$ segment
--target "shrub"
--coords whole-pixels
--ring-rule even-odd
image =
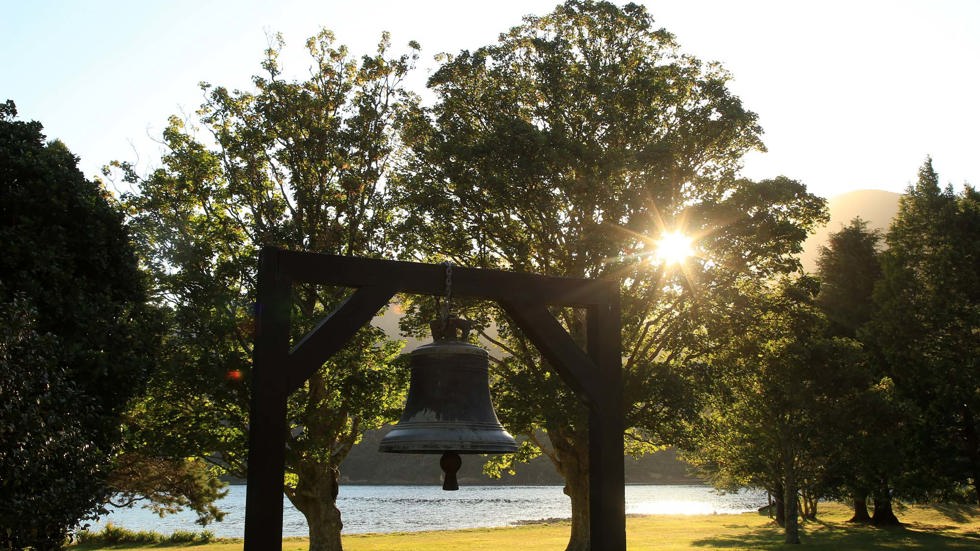
[[[178,544],[201,544],[214,542],[216,538],[212,531],[206,530],[199,532],[180,530],[175,531],[169,535],[165,535],[151,531],[134,531],[108,523],[99,531],[93,532],[86,530],[81,531],[76,534],[76,543],[83,545],[102,546],[126,544],[131,545]]]

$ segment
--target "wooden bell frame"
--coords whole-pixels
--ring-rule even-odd
[[[340,350],[359,328],[366,324],[398,293],[442,296],[445,291],[445,265],[348,257],[291,251],[265,246],[260,253],[255,338],[253,356],[244,551],[282,550],[283,500],[288,395],[301,386],[330,356]],[[623,408],[619,290],[616,282],[554,277],[494,270],[453,267],[453,296],[496,300],[562,378],[589,407],[590,524],[591,548],[595,550],[625,551],[624,425]],[[353,294],[295,345],[290,345],[291,287],[298,282],[356,288]],[[581,349],[549,311],[548,306],[577,307],[586,309],[587,337],[586,351]]]

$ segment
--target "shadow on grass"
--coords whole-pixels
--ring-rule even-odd
[[[980,534],[953,534],[918,530],[912,527],[875,528],[868,526],[843,526],[830,523],[809,523],[801,528],[800,539],[806,551],[823,550],[829,551],[879,549],[975,550],[980,549]],[[757,550],[780,549],[798,549],[802,547],[783,543],[783,531],[775,525],[734,535],[717,536],[693,541],[692,546],[708,549],[748,549]]]
[[[955,503],[932,504],[929,507],[953,521],[959,523],[965,523],[971,521],[976,515],[980,514],[976,505]]]

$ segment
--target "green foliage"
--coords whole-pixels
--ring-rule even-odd
[[[876,514],[887,508],[894,483],[907,470],[909,443],[909,408],[895,392],[894,381],[878,362],[868,361],[866,366],[868,377],[863,389],[854,389],[862,394],[851,413],[851,420],[835,434],[829,434],[825,441],[829,453],[824,475],[826,486],[822,491],[838,497],[846,496],[855,499],[855,521],[871,521],[863,504],[868,496],[875,495]],[[856,218],[848,225],[830,235],[826,246],[821,247],[818,262],[821,285],[816,303],[829,320],[828,335],[861,340],[865,358],[871,360],[878,357],[864,330],[874,311],[873,291],[881,276],[879,245],[882,235],[877,231],[871,231],[863,220]],[[853,369],[859,370],[863,367],[857,364]]]
[[[856,217],[850,224],[829,236],[827,245],[821,246],[817,263],[821,286],[817,303],[830,320],[832,334],[855,339],[860,328],[870,320],[873,308],[872,297],[873,290],[881,275],[878,248],[881,237],[880,232],[868,230],[866,222]]]
[[[865,336],[880,352],[883,368],[895,382],[897,395],[912,408],[908,439],[914,445],[907,462],[914,469],[906,479],[904,491],[917,493],[937,488],[955,488],[956,484],[976,483],[980,478],[980,367],[977,362],[980,357],[980,272],[980,193],[968,186],[958,195],[951,188],[941,189],[930,159],[920,168],[918,180],[901,199],[899,212],[886,237],[888,249],[883,255],[883,277],[874,294],[875,311]]]
[[[15,296],[12,301],[0,306],[4,322],[0,327],[0,480],[0,547],[7,549],[35,546],[44,549],[57,548],[69,529],[99,506],[106,490],[103,483],[105,455],[93,452],[85,416],[77,413],[91,406],[92,399],[81,393],[57,355],[59,340],[51,334],[38,334],[35,328],[35,313],[24,298]]]
[[[764,487],[786,505],[786,526],[788,539],[794,539],[797,493],[814,500],[827,491],[826,472],[832,467],[839,449],[839,439],[852,432],[854,416],[862,404],[863,392],[869,385],[868,371],[860,345],[854,340],[825,337],[826,321],[814,305],[817,285],[814,279],[802,277],[794,280],[784,280],[773,288],[759,286],[754,291],[759,305],[756,322],[744,326],[740,335],[713,359],[714,386],[696,444],[686,457],[700,467],[717,486],[732,489],[747,486]]]
[[[94,532],[83,530],[76,534],[76,541],[77,545],[93,546],[142,545],[155,545],[202,544],[214,542],[215,538],[213,532],[205,530],[200,532],[177,530],[168,535],[150,531],[134,531],[114,525],[110,521],[100,531]]]
[[[114,495],[110,503],[116,507],[128,507],[146,500],[145,507],[161,516],[175,513],[187,507],[198,514],[197,523],[203,526],[213,521],[221,521],[225,514],[213,503],[226,495],[223,482],[217,477],[214,466],[195,458],[173,458],[147,455],[147,451],[153,450],[155,446],[146,446],[144,451],[127,451],[116,457],[109,480]]]
[[[110,492],[105,480],[119,440],[119,417],[130,398],[140,390],[153,363],[158,325],[154,311],[145,306],[144,282],[120,215],[102,187],[85,179],[76,166],[77,160],[61,142],[45,142],[40,123],[15,121],[16,110],[12,101],[0,105],[0,242],[4,243],[4,254],[0,256],[0,315],[5,320],[0,326],[0,548],[59,549],[69,529],[98,510]]]
[[[718,66],[681,54],[671,34],[656,27],[644,8],[633,4],[620,8],[607,2],[569,1],[543,17],[530,17],[489,46],[447,57],[428,83],[437,98],[433,109],[415,111],[404,132],[414,151],[399,180],[400,197],[409,214],[404,232],[417,258],[562,276],[615,279],[622,283],[627,413],[631,451],[639,453],[682,442],[687,425],[699,409],[697,388],[705,381],[707,360],[752,312],[739,306],[738,280],[764,277],[796,268],[795,256],[808,229],[824,217],[822,201],[806,192],[804,185],[783,177],[756,183],[735,178],[742,154],[761,147],[757,118],[726,88],[730,76]],[[510,430],[534,437],[543,428],[548,438],[530,441],[553,460],[574,491],[587,486],[587,428],[584,408],[502,313],[484,305],[475,308],[459,307],[483,323],[495,322],[500,334],[483,333],[501,351],[494,370],[498,412]],[[676,268],[650,261],[658,237],[676,229],[696,238],[697,255]],[[575,340],[584,344],[583,312],[568,309],[554,312]],[[576,528],[587,516],[581,491],[572,498]]]
[[[391,166],[402,152],[397,133],[404,111],[416,100],[401,87],[415,55],[390,56],[388,36],[383,36],[374,55],[355,59],[324,30],[306,43],[313,65],[308,80],[284,81],[278,60],[282,39],[267,51],[262,74],[253,77],[254,90],[242,91],[202,83],[207,98],[191,124],[172,116],[162,138],[167,149],[162,167],[143,177],[124,162],[115,165],[138,191],[125,199],[140,240],[141,257],[153,274],[157,299],[170,312],[170,331],[165,346],[167,363],[152,379],[148,394],[130,417],[135,442],[152,442],[171,457],[199,457],[232,474],[244,477],[256,275],[259,248],[265,245],[343,255],[374,257],[393,254],[398,246],[390,234],[394,215],[387,183]],[[373,327],[366,327],[289,399],[289,432],[287,436],[287,495],[306,516],[317,546],[325,532],[339,546],[339,514],[334,505],[339,464],[362,432],[396,418],[394,409],[407,379],[394,360],[401,346]],[[344,299],[348,290],[298,285],[294,297],[293,323],[297,340]]]

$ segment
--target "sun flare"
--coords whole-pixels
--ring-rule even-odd
[[[656,262],[668,265],[676,265],[681,264],[694,253],[693,246],[693,239],[679,231],[674,231],[663,234],[656,242],[656,246],[654,256]]]

